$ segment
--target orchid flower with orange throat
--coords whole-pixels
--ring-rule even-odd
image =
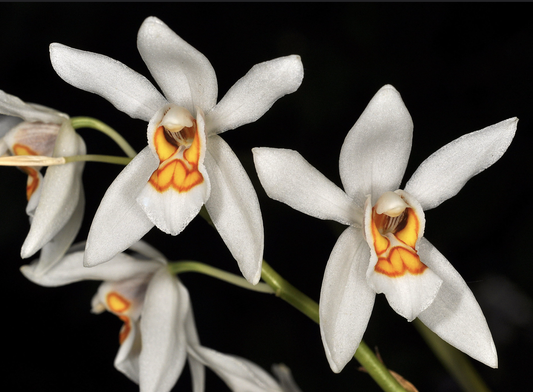
[[[217,105],[217,81],[214,69],[206,57],[182,39],[156,17],[148,17],[139,30],[137,43],[140,54],[165,96],[160,93],[147,79],[118,61],[102,55],[73,49],[60,44],[51,44],[50,51],[52,64],[59,76],[72,85],[104,97],[119,109],[132,117],[148,121],[148,144],[119,175],[107,191],[94,218],[88,238],[85,265],[95,265],[106,261],[141,238],[155,225],[161,230],[172,235],[178,235],[198,213],[204,204],[213,222],[238,264],[245,278],[255,284],[260,278],[264,238],[262,220],[256,193],[240,161],[219,134],[257,120],[283,95],[294,92],[303,80],[303,68],[299,56],[293,55],[257,64],[227,92]]]
[[[36,273],[42,273],[61,258],[73,242],[80,228],[83,216],[85,202],[82,181],[83,162],[48,167],[44,176],[40,172],[41,167],[25,166],[19,168],[27,174],[26,196],[28,201],[26,210],[31,224],[29,232],[23,244],[21,252],[22,258],[28,258],[42,249],[41,260]],[[55,110],[39,105],[27,103],[0,90],[0,156],[11,155],[15,156],[32,155],[56,157],[85,154],[85,145],[82,139],[73,129],[68,116]]]
[[[311,216],[338,221],[349,226],[338,239],[326,266],[320,297],[320,330],[328,361],[333,371],[340,372],[357,350],[370,317],[376,293],[384,293],[391,307],[409,321],[418,318],[445,341],[488,366],[497,367],[497,354],[485,317],[468,286],[451,264],[423,235],[426,223],[424,211],[435,207],[456,194],[470,178],[492,165],[502,156],[513,139],[518,119],[512,118],[461,137],[438,150],[420,165],[402,190],[398,189],[408,162],[412,141],[413,123],[399,93],[388,84],[379,90],[346,137],[341,150],[339,162],[341,180],[345,191],[341,190],[293,150],[265,148],[254,148],[254,161],[261,183],[269,196]]]
[[[83,243],[74,245],[62,259],[44,274],[35,274],[36,261],[21,268],[22,273],[34,283],[48,287],[55,287],[85,280],[103,280],[92,300],[92,313],[100,313],[107,310],[121,319],[124,323],[119,333],[119,349],[114,362],[115,367],[139,386],[141,392],[161,392],[170,391],[178,381],[187,360],[192,377],[193,391],[198,392],[205,390],[205,365],[214,371],[233,391],[250,392],[281,392],[285,390],[275,379],[259,366],[243,358],[225,354],[201,345],[196,329],[190,297],[187,289],[176,276],[169,273],[167,260],[160,252],[143,241],[139,241],[130,247],[131,254],[120,253],[107,263],[88,268],[83,266]]]

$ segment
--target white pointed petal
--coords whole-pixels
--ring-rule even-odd
[[[253,148],[254,161],[257,172],[262,185],[269,197],[282,202],[301,212],[320,219],[334,220],[344,224],[362,224],[362,211],[341,189],[316,169],[296,151],[285,149],[267,148]]]
[[[282,392],[281,388],[274,378],[268,374],[265,370],[248,360],[235,356],[224,354],[208,348],[198,345],[189,345],[189,353],[207,366],[219,376],[228,386],[233,392]]]
[[[205,111],[211,109],[216,103],[218,86],[214,69],[206,57],[172,31],[169,27],[156,17],[149,17],[143,23],[138,33],[137,45],[140,53],[149,70],[169,101],[185,108],[192,112],[196,105]]]
[[[470,289],[460,275],[444,256],[428,241],[424,237],[419,244],[419,253],[429,268],[442,278],[444,282],[440,291],[430,307],[429,307],[418,316],[420,320],[441,338],[466,354],[490,367],[496,368],[498,364],[496,349],[488,325],[480,307]]]
[[[81,89],[101,96],[113,104],[116,108],[132,117],[148,121],[160,107],[166,105],[167,101],[147,79],[120,62],[106,56],[95,53],[74,49],[54,42],[50,47],[50,56],[53,68],[61,78],[71,85]]]
[[[139,384],[139,359],[142,343],[141,335],[139,329],[138,321],[130,319],[130,330],[126,339],[121,344],[118,352],[115,358],[114,363],[115,368],[121,372],[134,382]]]
[[[324,275],[320,296],[320,330],[327,358],[331,368],[334,372],[339,373],[352,358],[360,343],[368,323],[374,303],[375,293],[368,285],[366,281],[366,271],[370,254],[368,247],[363,237],[361,230],[349,226],[338,239],[328,261]]]
[[[392,191],[398,189],[406,168],[411,149],[413,125],[411,117],[401,98],[400,94],[391,85],[386,85],[378,91],[347,135],[341,149],[339,166],[341,179],[346,193],[356,201],[362,207],[367,195],[372,195],[372,202],[375,203],[378,197],[386,191]]]
[[[504,154],[514,137],[518,120],[517,118],[511,118],[478,131],[467,134],[446,145],[434,153],[422,163],[407,183],[405,189],[418,200],[425,210],[433,208],[457,194],[467,181],[496,162]]]
[[[26,103],[14,96],[6,93],[0,90],[0,114],[17,117],[29,122],[62,123],[68,116],[49,108],[43,106]]]
[[[35,272],[36,275],[40,275],[44,274],[57,263],[58,263],[67,251],[74,241],[81,226],[84,214],[85,202],[85,198],[83,188],[79,194],[79,199],[78,204],[73,214],[67,223],[57,234],[51,241],[44,245],[41,251],[39,261],[36,267]]]
[[[168,183],[162,184],[169,188],[161,191],[156,188],[148,181],[138,194],[137,202],[147,216],[157,228],[168,234],[178,235],[196,216],[209,197],[211,190],[210,179],[204,163],[206,152],[205,124],[203,114],[200,109],[197,114],[197,136],[199,137],[200,149],[197,169],[203,178],[202,182],[187,190],[179,191],[173,187],[174,171]],[[163,112],[168,111],[169,106],[162,107],[162,112],[157,114],[150,122],[148,126],[148,136],[149,146],[154,156],[158,155],[153,136],[159,127]],[[172,156],[160,163],[158,169],[169,167],[179,161],[176,167],[181,167],[181,162],[186,161],[180,149]]]
[[[47,243],[65,226],[72,216],[78,204],[80,198],[79,194],[83,191],[81,177],[84,165],[83,161],[48,167],[42,185],[42,189],[29,232],[21,251],[21,257],[26,258],[33,255]],[[67,120],[62,125],[57,137],[54,150],[54,156],[65,156],[85,154],[85,145],[82,139],[73,129]]]
[[[161,268],[153,277],[148,285],[141,318],[142,348],[139,360],[140,372],[140,389],[144,392],[161,392],[170,391],[178,379],[184,366],[187,352],[187,345],[184,325],[190,302],[188,293],[184,286],[178,283],[177,279],[169,274],[166,268]]]
[[[136,197],[147,182],[153,172],[157,168],[159,161],[153,155],[149,147],[145,147],[122,171],[115,179],[106,192],[95,215],[88,235],[85,259],[86,266],[93,266],[107,261],[139,240],[154,226],[137,202]]]
[[[276,101],[283,96],[296,91],[302,82],[303,78],[303,67],[300,56],[292,55],[257,64],[231,88],[213,110],[207,113],[207,131],[208,135],[221,133],[255,121],[265,114]]]
[[[136,275],[150,273],[161,268],[161,263],[154,261],[146,261],[138,260],[126,254],[121,253],[113,258],[112,262],[89,268],[83,266],[83,251],[76,251],[78,252],[69,253],[62,259],[48,270],[45,274],[36,274],[35,270],[39,261],[35,260],[29,265],[21,266],[21,272],[31,281],[42,286],[53,287],[60,286],[84,280],[97,280],[118,281],[131,278]]]
[[[264,245],[264,237],[262,217],[256,192],[245,170],[235,154],[223,139],[215,134],[208,138],[208,145],[205,164],[208,171],[212,189],[210,197],[206,204],[206,208],[213,223],[233,256],[236,260],[243,275],[250,283],[255,284],[260,280]]]

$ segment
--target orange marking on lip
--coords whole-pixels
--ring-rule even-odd
[[[177,146],[170,142],[165,135],[165,131],[162,126],[158,127],[154,135],[154,145],[160,161],[160,165],[153,173],[148,182],[159,192],[163,193],[170,189],[172,189],[180,193],[185,192],[202,183],[204,179],[202,174],[198,170],[201,149],[200,138],[196,129],[196,124],[192,127],[181,130],[182,136],[185,140],[194,139],[188,149],[183,146]],[[180,148],[184,148],[181,158],[175,154],[179,152]]]
[[[389,217],[383,214],[377,214],[373,208],[372,212],[371,231],[373,239],[374,250],[379,258],[374,268],[376,272],[392,277],[399,277],[403,276],[407,273],[414,275],[422,274],[428,267],[421,262],[415,247],[418,240],[420,225],[419,219],[415,211],[411,208],[407,208],[405,219],[398,224],[398,231],[392,227],[388,228],[387,227]],[[387,236],[392,236],[404,245],[396,246],[391,246],[391,241],[385,236],[381,234],[381,230],[385,232]]]
[[[124,323],[124,324],[119,333],[119,343],[122,344],[126,340],[129,335],[131,331],[131,320],[129,317],[125,316],[118,316]]]
[[[427,268],[427,266],[421,262],[416,252],[402,247],[395,247],[391,249],[388,257],[380,257],[374,268],[375,271],[391,277],[401,277],[407,272],[413,275],[418,275],[423,273]]]
[[[20,167],[18,168],[28,175],[26,191],[27,200],[29,200],[38,187],[40,182],[39,176],[37,170],[31,167]],[[19,156],[30,155],[38,155],[34,150],[27,146],[17,143],[12,146],[13,154]]]

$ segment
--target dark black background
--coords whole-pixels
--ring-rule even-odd
[[[261,120],[222,135],[241,159],[259,194],[265,228],[265,259],[288,280],[317,301],[325,262],[343,226],[308,217],[266,197],[255,176],[250,149],[257,146],[294,148],[339,186],[338,155],[345,136],[376,91],[389,82],[399,90],[415,124],[412,152],[405,179],[436,149],[464,134],[514,116],[520,117],[516,137],[504,157],[488,170],[477,176],[455,197],[426,214],[426,236],[449,259],[470,285],[487,317],[499,354],[500,368],[495,370],[473,363],[494,391],[519,390],[523,382],[529,382],[533,335],[532,304],[531,204],[533,99],[533,26],[527,4],[328,4],[274,3],[252,4],[157,3],[73,4],[0,4],[0,89],[28,101],[50,106],[73,116],[95,116],[121,132],[138,151],[146,145],[146,124],[114,109],[106,100],[68,85],[55,74],[48,59],[48,44],[56,42],[110,56],[151,78],[136,49],[136,33],[145,17],[156,16],[209,58],[218,75],[220,97],[256,63],[287,55],[300,54],[305,68],[304,82],[298,92],[280,99]],[[138,387],[113,368],[121,322],[111,314],[91,315],[90,302],[99,282],[84,282],[53,289],[34,285],[21,276],[19,251],[28,229],[24,193],[26,177],[15,168],[1,168],[0,248],[2,252],[3,336],[3,383],[8,391],[135,391]],[[208,347],[245,357],[268,369],[272,363],[287,363],[303,391],[379,390],[369,376],[358,371],[355,359],[338,375],[331,373],[324,354],[318,326],[276,297],[242,290],[205,276],[189,274],[180,277],[190,291],[201,341]],[[380,295],[364,339],[371,346],[378,346],[386,364],[424,391],[455,391],[459,390],[410,324],[392,311]],[[219,236],[199,217],[177,238],[152,230],[145,238],[173,260],[195,259],[238,274],[237,266]],[[121,167],[89,162],[83,174],[88,200],[80,241],[84,239],[101,198]],[[97,131],[79,130],[91,154],[120,154],[119,149]],[[208,373],[207,390],[224,390],[224,386],[212,373]],[[186,368],[175,390],[189,390],[189,376]]]

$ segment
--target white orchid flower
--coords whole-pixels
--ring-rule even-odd
[[[245,359],[221,353],[201,346],[196,329],[188,291],[176,276],[170,274],[167,268],[167,261],[161,253],[141,240],[131,246],[132,254],[119,253],[110,262],[90,268],[83,267],[83,243],[74,245],[60,262],[56,264],[44,274],[36,274],[37,260],[21,268],[22,273],[31,281],[42,286],[56,287],[84,280],[103,280],[92,300],[92,311],[97,314],[106,310],[118,316],[124,323],[119,334],[120,347],[114,362],[115,367],[140,386],[142,392],[162,392],[171,390],[179,378],[187,359],[191,370],[194,392],[203,391],[205,384],[205,366],[209,367],[224,380],[233,391],[264,391],[281,392],[282,388],[266,371]]]
[[[254,148],[254,161],[261,183],[269,196],[311,216],[338,221],[349,226],[338,239],[326,266],[320,297],[320,330],[327,357],[333,371],[340,372],[358,348],[372,311],[376,293],[384,293],[392,308],[409,321],[418,318],[445,341],[488,366],[497,367],[497,356],[492,337],[482,312],[470,289],[455,269],[423,235],[425,223],[424,211],[435,207],[456,194],[470,178],[487,168],[501,157],[514,137],[517,119],[513,118],[463,136],[443,147],[422,163],[402,190],[398,189],[402,180],[410,152],[413,128],[412,120],[398,92],[391,86],[385,86],[379,90],[348,134],[342,146],[339,162],[343,191],[321,174],[295,151],[282,149]]]
[[[20,168],[28,175],[26,194],[28,201],[26,211],[30,218],[31,227],[22,247],[21,258],[28,258],[41,249],[41,261],[35,273],[43,273],[61,258],[73,242],[81,225],[85,203],[82,180],[83,162],[61,165],[48,167],[44,179],[40,171],[40,167],[25,166]],[[68,116],[55,110],[39,105],[27,103],[0,90],[0,156],[7,155],[19,156],[28,155],[59,157],[85,154],[86,150],[83,140],[73,129]]]
[[[62,79],[79,88],[102,96],[119,109],[132,117],[148,121],[148,145],[120,174],[108,189],[94,218],[87,242],[85,264],[91,266],[106,261],[144,236],[154,225],[164,232],[174,235],[179,234],[198,213],[204,203],[213,222],[238,264],[246,279],[255,284],[260,278],[264,239],[262,219],[256,193],[244,169],[235,154],[219,135],[226,131],[257,120],[283,95],[294,92],[303,80],[303,69],[299,55],[288,56],[257,64],[231,88],[217,105],[217,82],[214,70],[207,58],[177,35],[156,17],[148,17],[138,32],[138,49],[144,61],[163,92],[165,97],[144,77],[121,63],[106,56],[74,49],[55,43],[50,46],[51,64]]]

